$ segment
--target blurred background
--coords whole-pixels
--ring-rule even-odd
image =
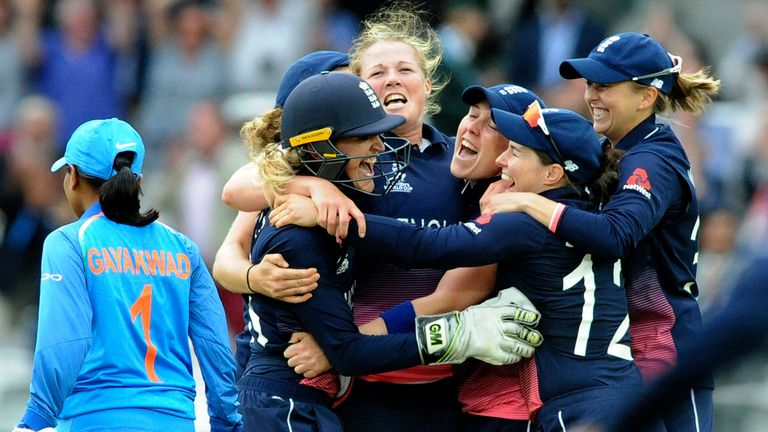
[[[190,236],[200,247],[209,266],[235,214],[218,199],[225,180],[248,159],[237,134],[242,123],[272,107],[276,88],[283,71],[300,56],[317,49],[348,50],[363,18],[383,2],[346,0],[0,0],[0,429],[10,430],[22,414],[28,391],[36,327],[40,253],[45,235],[73,218],[61,190],[62,174],[49,173],[51,162],[62,155],[67,138],[80,123],[93,118],[121,117],[132,123],[143,136],[147,149],[143,206],[158,208],[162,220]],[[722,303],[742,263],[750,256],[768,252],[768,13],[767,1],[669,0],[428,0],[421,2],[441,36],[445,51],[443,72],[452,78],[441,98],[443,111],[429,121],[451,135],[467,110],[460,99],[461,89],[476,82],[487,86],[509,81],[535,90],[551,105],[584,112],[582,80],[563,81],[556,72],[561,59],[584,56],[607,34],[624,31],[649,32],[671,52],[684,58],[683,69],[692,72],[708,64],[723,83],[720,99],[698,118],[684,113],[669,119],[691,158],[702,212],[698,283],[705,318]],[[718,375],[715,430],[768,432],[768,353],[763,353]],[[233,333],[241,321],[239,297],[222,293]],[[198,400],[200,431],[207,430],[204,401]]]

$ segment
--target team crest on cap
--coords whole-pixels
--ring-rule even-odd
[[[358,86],[363,90],[371,104],[372,108],[377,108],[380,106],[380,102],[374,91],[367,82],[361,81]]]
[[[599,53],[604,53],[608,46],[619,40],[620,40],[620,36],[616,35],[615,35],[605,39],[604,41],[600,43],[596,49],[596,51],[601,52]]]

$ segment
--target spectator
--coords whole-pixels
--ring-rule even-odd
[[[14,31],[13,9],[11,7],[11,0],[0,0],[0,60],[0,84],[0,131],[0,152],[3,151],[2,137],[13,121],[14,111],[23,91],[23,63],[18,44],[17,35]]]
[[[134,33],[132,15],[133,2],[126,0],[111,0],[105,9],[109,11],[106,23],[100,20],[95,0],[61,0],[55,4],[56,28],[45,30],[40,29],[42,14],[41,0],[31,0],[18,3],[23,6],[19,16],[22,21],[21,42],[26,57],[36,72],[34,81],[38,90],[53,101],[60,115],[59,142],[64,143],[77,126],[87,120],[121,115],[124,109],[121,91],[118,87],[116,77],[118,57],[129,50]]]
[[[56,114],[50,101],[38,96],[31,96],[22,100],[19,106],[16,123],[12,132],[11,147],[7,161],[7,172],[2,188],[1,211],[8,217],[3,241],[0,245],[0,272],[3,276],[2,292],[8,296],[16,306],[15,310],[22,310],[24,306],[36,304],[38,299],[39,265],[44,238],[62,223],[72,218],[59,194],[60,179],[49,174],[49,162],[59,154],[56,138]]]
[[[193,107],[204,100],[215,100],[224,94],[226,85],[221,69],[225,56],[212,31],[214,23],[211,10],[199,0],[178,0],[164,7],[151,6],[161,3],[150,2],[152,21],[151,41],[153,49],[150,55],[147,74],[147,84],[139,113],[139,127],[147,145],[156,149],[154,162],[149,169],[165,166],[169,140],[180,137],[184,132],[187,119]]]

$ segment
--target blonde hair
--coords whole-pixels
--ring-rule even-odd
[[[292,149],[285,151],[281,148],[280,128],[283,108],[275,108],[266,112],[262,116],[245,123],[241,129],[240,134],[248,151],[250,159],[257,167],[266,199],[272,204],[275,196],[284,191],[286,183],[294,177],[301,163],[296,150]]]
[[[670,111],[674,112],[680,110],[693,113],[700,113],[706,106],[712,102],[719,92],[720,80],[711,77],[708,66],[694,73],[681,73],[678,77],[669,95],[659,92],[659,97],[655,100],[653,111],[656,114],[664,113]]]
[[[446,76],[438,76],[437,71],[443,56],[442,44],[439,36],[426,20],[426,12],[417,9],[412,3],[405,1],[396,1],[378,10],[363,22],[363,30],[353,42],[350,52],[350,67],[353,73],[360,75],[362,53],[376,43],[383,41],[395,41],[405,43],[413,47],[417,54],[418,61],[425,78],[431,82],[431,93],[427,99],[424,110],[426,115],[433,115],[439,113],[441,108],[436,101],[437,96],[447,83]]]

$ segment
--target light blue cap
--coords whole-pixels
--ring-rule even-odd
[[[137,131],[127,122],[114,118],[104,120],[92,120],[82,124],[74,131],[67,144],[64,156],[52,165],[51,172],[55,172],[67,165],[74,165],[84,174],[101,179],[107,180],[118,173],[113,168],[114,160],[119,153],[131,152],[135,154],[130,170],[137,176],[141,175],[145,151],[143,141]]]

